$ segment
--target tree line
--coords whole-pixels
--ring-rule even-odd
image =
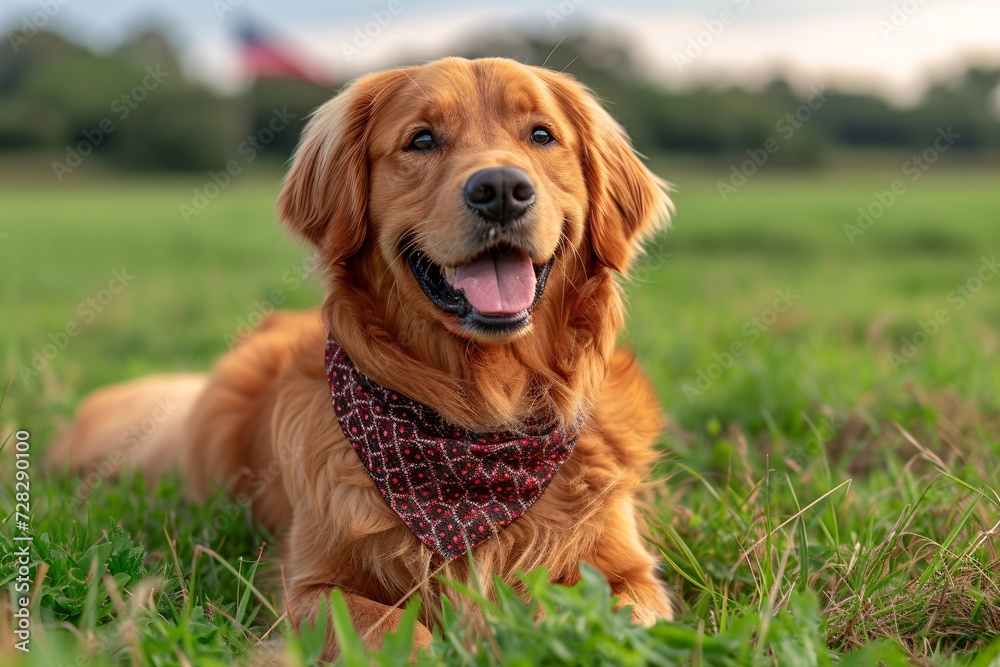
[[[140,32],[111,52],[96,52],[53,32],[40,31],[14,49],[0,50],[0,152],[40,152],[53,156],[53,170],[60,179],[90,155],[113,168],[159,171],[211,170],[259,159],[280,164],[291,155],[309,113],[347,81],[321,85],[303,79],[260,78],[239,94],[225,95],[185,76],[172,43],[156,29]],[[1000,69],[969,67],[962,76],[931,84],[918,105],[899,109],[878,96],[828,89],[797,90],[780,77],[758,90],[707,85],[682,91],[671,91],[646,78],[623,36],[584,31],[559,43],[529,35],[498,41],[481,40],[466,56],[505,56],[570,72],[593,89],[632,136],[637,148],[645,154],[688,154],[723,160],[758,155],[777,164],[804,166],[819,164],[836,151],[875,150],[921,151],[943,130],[959,134],[955,147],[970,154],[1000,150]]]

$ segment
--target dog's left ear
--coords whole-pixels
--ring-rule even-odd
[[[667,195],[668,185],[648,169],[637,156],[625,131],[598,102],[590,91],[569,76],[545,70],[539,70],[575,126],[589,198],[588,232],[594,257],[597,263],[624,274],[641,250],[643,241],[668,223],[673,206]]]

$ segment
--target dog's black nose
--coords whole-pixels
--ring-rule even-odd
[[[535,191],[534,186],[528,174],[520,169],[512,167],[497,167],[479,170],[469,178],[464,188],[464,194],[467,204],[487,221],[502,226],[520,217],[535,200]]]

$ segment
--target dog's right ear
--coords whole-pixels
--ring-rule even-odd
[[[341,91],[337,96],[314,111],[293,157],[293,162],[277,202],[281,221],[290,229],[319,248],[326,259],[333,263],[343,262],[360,250],[366,234],[369,187],[368,158],[368,138],[370,122],[381,94],[397,77],[398,69],[361,77]]]
[[[580,157],[587,186],[589,203],[588,224],[589,241],[596,264],[624,274],[641,251],[642,243],[656,231],[667,224],[673,207],[667,195],[668,185],[650,171],[634,151],[624,130],[601,105],[588,89],[568,75],[538,68],[535,73],[547,82],[550,90],[561,104],[565,115],[576,128],[580,141]]]

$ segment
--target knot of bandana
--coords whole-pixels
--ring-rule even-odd
[[[526,423],[519,431],[503,430],[479,433],[451,424],[431,408],[378,385],[359,372],[338,343],[328,339],[325,360],[335,413],[342,429],[389,507],[424,544],[450,561],[489,539],[496,530],[514,522],[536,501],[574,449],[578,433],[565,430],[554,415]]]

